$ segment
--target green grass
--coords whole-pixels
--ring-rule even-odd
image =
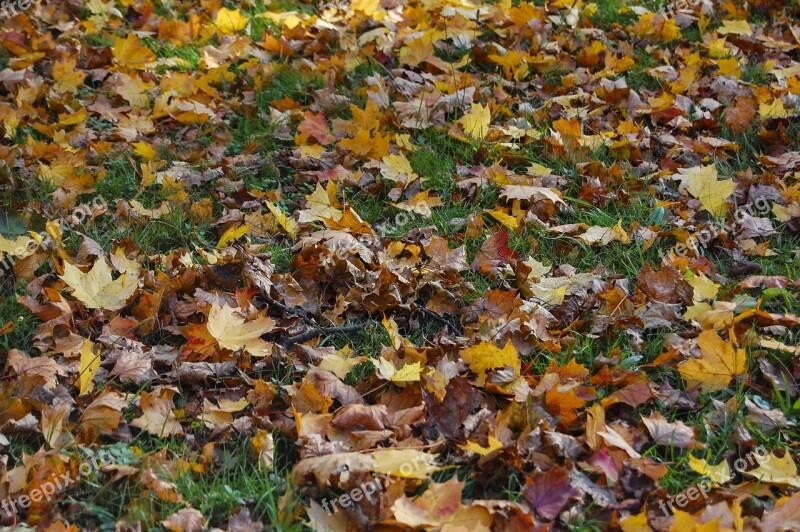
[[[15,288],[4,283],[0,287],[0,328],[9,322],[14,323],[14,328],[11,332],[0,337],[0,366],[5,364],[5,354],[11,349],[19,349],[30,354],[34,351],[33,342],[33,336],[39,320],[29,312],[27,308],[16,301],[16,295],[26,295],[24,290]]]
[[[628,85],[633,89],[637,91],[645,90],[650,91],[658,91],[661,87],[661,82],[647,73],[646,70],[656,66],[656,61],[653,55],[642,49],[636,48],[634,58],[635,64],[633,68],[624,74]]]
[[[214,463],[206,466],[204,473],[188,471],[171,477],[155,469],[160,479],[173,483],[183,499],[177,503],[161,500],[137,483],[119,482],[111,483],[108,475],[94,471],[89,477],[74,485],[68,493],[66,501],[75,506],[73,522],[85,527],[97,527],[102,530],[112,529],[119,520],[129,525],[162,530],[160,522],[174,512],[186,507],[193,507],[202,513],[209,527],[226,525],[229,517],[243,507],[249,509],[252,520],[259,520],[271,529],[290,530],[302,530],[293,517],[293,507],[298,503],[290,494],[287,498],[288,505],[283,509],[279,497],[292,491],[286,480],[287,464],[278,459],[274,470],[261,467],[251,452],[249,442],[216,445],[213,455]],[[95,454],[112,457],[106,462],[143,470],[147,455],[168,450],[169,455],[195,463],[201,458],[189,449],[186,441],[178,438],[163,440],[140,434],[134,441],[136,447],[116,444],[99,448]],[[287,443],[276,437],[276,448],[285,455]]]
[[[167,67],[162,67],[166,70],[180,71],[197,70],[201,57],[201,53],[199,48],[192,44],[182,44],[176,45],[161,42],[153,38],[148,37],[142,40],[142,43],[151,49],[155,53],[158,58],[167,59],[173,58],[181,60],[178,65]]]
[[[595,2],[598,7],[596,12],[590,16],[590,20],[596,25],[602,29],[607,30],[614,28],[616,26],[623,27],[635,22],[636,16],[631,10],[627,9],[626,4],[620,0],[599,0]]]

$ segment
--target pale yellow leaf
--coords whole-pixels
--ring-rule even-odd
[[[380,356],[375,362],[377,370],[377,375],[384,380],[390,380],[395,383],[414,382],[420,381],[420,376],[423,369],[419,361],[412,364],[407,364],[398,370],[392,362]]]
[[[73,289],[73,296],[82,302],[89,308],[100,308],[108,310],[118,310],[124,307],[127,300],[131,297],[138,287],[138,273],[123,273],[118,279],[113,279],[111,270],[104,258],[100,257],[95,262],[91,270],[86,273],[64,260],[64,273],[61,277],[68,286]]]
[[[216,301],[212,306],[208,316],[207,327],[209,334],[216,339],[221,347],[235,351],[243,349],[254,356],[266,356],[271,345],[261,339],[261,335],[272,330],[276,322],[268,317],[261,317],[248,321],[235,309],[226,305],[219,306]]]
[[[703,167],[691,168],[687,175],[687,189],[691,195],[700,200],[702,207],[716,217],[722,216],[726,213],[728,208],[726,200],[735,191],[735,185],[732,179],[717,181],[717,170],[715,165],[713,164]]]
[[[309,223],[329,219],[335,221],[339,221],[343,216],[343,212],[337,208],[336,195],[337,187],[333,181],[328,181],[327,188],[323,188],[321,184],[317,183],[314,192],[306,197],[307,202],[305,209],[299,212],[298,222],[302,223]]]
[[[217,28],[224,34],[233,34],[245,28],[248,23],[248,19],[238,10],[230,10],[223,7],[218,11],[214,22]]]
[[[721,27],[716,30],[721,35],[726,35],[730,34],[737,35],[752,36],[753,32],[749,24],[746,20],[724,20]]]
[[[97,373],[100,367],[100,351],[95,352],[93,342],[85,339],[80,353],[79,374],[79,384],[80,390],[79,395],[84,395],[91,392],[94,388],[93,379]]]
[[[759,467],[742,473],[758,479],[762,482],[772,484],[778,484],[791,486],[796,488],[800,488],[800,478],[797,474],[797,467],[790,454],[787,450],[782,458],[772,453],[764,457],[763,461],[759,461]]]
[[[271,202],[267,201],[267,207],[273,215],[280,226],[289,234],[291,238],[295,239],[298,233],[299,227],[296,221],[282,211],[280,207]]]
[[[489,107],[485,107],[478,103],[472,103],[471,110],[463,115],[458,121],[458,123],[467,135],[476,139],[482,140],[488,132],[491,119],[491,113]]]
[[[688,459],[688,464],[690,468],[699,474],[710,478],[715,482],[722,484],[732,480],[732,474],[729,466],[727,460],[722,460],[719,464],[715,465],[708,464],[704,459],[694,457],[693,455],[689,454]]]

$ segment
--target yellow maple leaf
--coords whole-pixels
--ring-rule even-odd
[[[31,238],[24,236],[19,236],[14,240],[10,240],[0,235],[0,258],[4,252],[18,257],[28,254],[33,241]]]
[[[132,144],[134,148],[134,153],[146,159],[151,160],[155,158],[157,153],[154,147],[150,143],[146,142],[137,142]]]
[[[520,223],[515,217],[508,214],[498,209],[493,210],[488,210],[484,211],[506,227],[512,231],[517,231],[520,227]]]
[[[466,348],[461,351],[460,356],[468,365],[471,370],[478,375],[477,385],[482,385],[485,383],[487,370],[494,369],[500,369],[506,366],[511,367],[515,375],[519,376],[521,368],[521,363],[519,355],[511,342],[509,340],[501,350],[493,342],[483,342],[475,346]]]
[[[423,480],[427,478],[429,474],[439,470],[435,463],[436,455],[426,453],[422,451],[414,449],[383,449],[375,451],[369,455],[374,461],[373,471],[403,478],[418,479]]]
[[[729,466],[726,460],[721,461],[719,464],[715,465],[708,464],[704,459],[694,457],[693,455],[689,454],[688,460],[688,464],[690,468],[701,475],[706,476],[713,480],[713,481],[721,484],[730,481],[732,478],[732,474]]]
[[[732,76],[737,78],[741,77],[741,71],[737,59],[733,58],[727,58],[725,59],[720,59],[716,60],[716,63],[719,68],[719,74],[725,76]]]
[[[338,221],[343,217],[343,212],[336,207],[340,206],[336,200],[337,185],[332,181],[328,181],[327,188],[323,188],[318,182],[314,192],[306,197],[306,209],[299,212],[298,222],[303,223],[308,223],[330,219],[334,221]]]
[[[319,367],[334,374],[341,379],[345,378],[352,368],[360,363],[367,361],[369,358],[365,356],[355,356],[352,350],[346,345],[344,349],[339,350],[332,354],[323,353]]]
[[[432,212],[431,208],[442,206],[442,200],[439,196],[430,196],[430,190],[423,190],[404,202],[396,203],[392,203],[393,206],[406,211],[416,213],[426,218],[430,218],[432,216]]]
[[[752,36],[753,32],[749,24],[746,20],[724,20],[720,28],[717,29],[717,33],[721,35],[729,35],[727,34],[739,35]]]
[[[407,364],[398,370],[392,362],[381,357],[375,363],[377,371],[377,375],[384,380],[390,380],[395,383],[414,382],[420,381],[420,376],[422,372],[421,362],[418,361],[412,364]]]
[[[490,435],[488,437],[488,447],[483,447],[475,442],[469,441],[465,444],[459,446],[461,449],[473,452],[481,456],[485,456],[498,449],[502,448],[503,446],[502,442]]]
[[[237,227],[236,226],[232,226],[226,230],[220,238],[216,247],[217,249],[221,249],[225,247],[230,243],[242,237],[249,231],[250,227],[247,223]]]
[[[54,89],[61,93],[71,93],[76,91],[81,87],[86,76],[85,72],[77,68],[77,57],[72,57],[55,62],[53,66]]]
[[[211,307],[206,325],[210,335],[216,339],[220,347],[235,351],[243,349],[254,356],[266,356],[271,345],[260,338],[261,335],[272,330],[276,322],[268,317],[259,317],[248,322],[238,310],[224,304],[220,306],[218,302],[214,302]]]
[[[80,353],[79,372],[79,386],[80,390],[79,395],[84,395],[91,392],[94,388],[93,379],[97,373],[100,367],[100,352],[95,353],[93,343],[88,340],[84,340]]]
[[[720,287],[702,273],[698,274],[699,275],[688,273],[687,283],[693,287],[693,300],[695,303],[703,301],[707,299],[712,301],[716,296]]]
[[[491,119],[491,113],[489,107],[485,107],[478,103],[473,103],[470,111],[464,114],[457,122],[462,128],[467,135],[475,139],[482,140],[488,132]]]
[[[245,28],[248,23],[248,19],[238,10],[230,10],[223,7],[218,11],[214,22],[216,26],[222,33],[230,35],[235,33]]]
[[[631,514],[620,520],[620,527],[623,532],[651,532],[652,529],[649,524],[646,512],[642,512],[636,515]]]
[[[790,114],[785,108],[783,101],[779,98],[775,98],[771,103],[760,103],[759,108],[759,114],[761,118],[784,118],[790,116]]]
[[[112,49],[112,53],[117,62],[123,66],[135,69],[144,70],[148,64],[156,61],[156,56],[150,49],[143,45],[135,34],[129,34],[125,39],[117,38]]]
[[[294,239],[297,237],[299,227],[295,220],[283,212],[278,206],[271,202],[267,201],[267,207],[273,215],[280,226]]]
[[[687,191],[700,201],[704,210],[706,210],[716,217],[722,216],[726,213],[728,208],[726,200],[735,190],[735,185],[732,179],[717,181],[718,173],[715,165],[713,164],[703,167],[697,167],[690,170],[687,175]]]
[[[116,279],[112,278],[112,270],[103,257],[97,259],[89,272],[85,273],[65,260],[64,265],[64,273],[61,278],[73,291],[73,296],[82,302],[89,308],[100,308],[108,310],[118,310],[124,307],[126,302],[137,289],[139,280],[139,270],[126,272]]]
[[[382,177],[391,181],[407,183],[412,181],[420,177],[414,171],[405,155],[401,153],[387,155],[382,158],[381,173]]]
[[[697,344],[701,351],[702,357],[695,359],[691,359],[681,364],[678,368],[679,372],[686,382],[689,388],[699,386],[702,391],[716,391],[726,388],[734,377],[745,372],[747,367],[746,352],[742,349],[735,349],[732,344],[722,339],[715,330],[705,330],[697,337]]]
[[[759,461],[759,467],[742,473],[756,478],[765,483],[788,485],[796,488],[800,488],[800,478],[797,474],[797,467],[792,458],[791,454],[787,451],[781,459],[773,453],[771,453]]]

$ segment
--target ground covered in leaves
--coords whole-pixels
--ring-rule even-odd
[[[0,31],[0,500],[0,524],[50,529],[407,530],[705,530],[800,529],[798,312],[800,308],[800,7],[796,1],[500,0],[361,0],[313,5],[291,1],[57,0],[5,3]]]

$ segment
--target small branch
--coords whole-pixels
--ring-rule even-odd
[[[316,327],[305,332],[285,339],[282,343],[284,348],[288,348],[297,343],[300,343],[314,338],[321,335],[326,335],[346,333],[356,332],[363,329],[368,325],[365,323],[347,326],[325,327]]]
[[[298,307],[291,307],[277,301],[264,291],[262,291],[262,295],[266,300],[269,306],[277,308],[287,314],[293,315],[301,318],[305,323],[314,327],[318,327],[318,324],[308,312]]]
[[[431,310],[426,308],[418,302],[415,301],[414,304],[417,309],[424,315],[444,325],[448,328],[455,334],[459,336],[463,335],[463,330],[456,324],[452,322],[446,318]]]

